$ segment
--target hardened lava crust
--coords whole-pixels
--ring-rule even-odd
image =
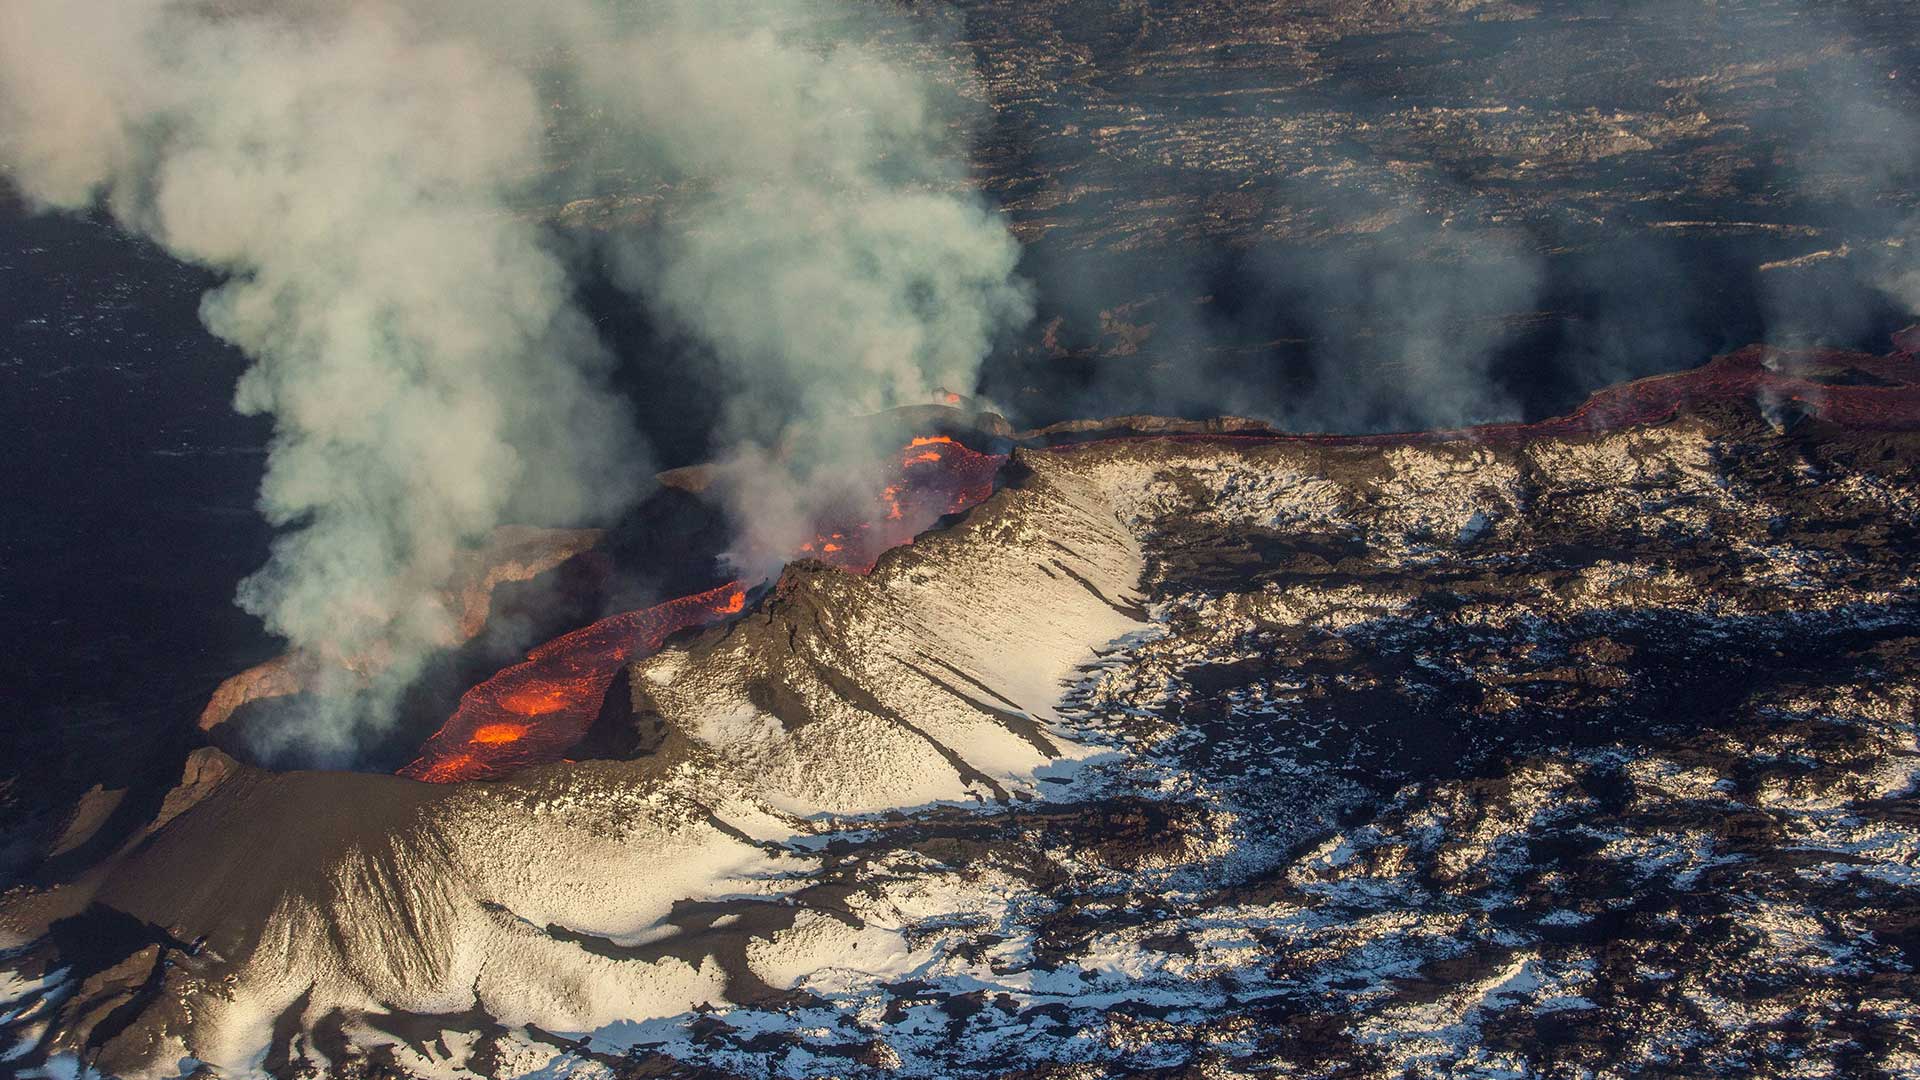
[[[626,667],[617,754],[534,766],[493,782],[434,785],[374,774],[267,773],[202,750],[154,823],[93,869],[6,896],[6,1049],[12,1068],[89,1064],[109,1075],[436,1076],[1046,1077],[1291,1075],[1910,1076],[1920,1069],[1916,703],[1920,703],[1920,437],[1912,410],[1878,408],[1911,392],[1914,359],[1826,354],[1795,367],[1796,392],[1711,369],[1660,409],[1514,432],[1342,440],[1192,433],[1016,448],[993,496],[858,573],[802,561],[731,622],[672,640]]]

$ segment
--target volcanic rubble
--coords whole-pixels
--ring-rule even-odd
[[[1209,435],[1109,439],[1015,450],[993,497],[859,574],[798,562],[736,620],[677,638],[626,668],[620,757],[536,765],[497,782],[433,785],[380,774],[270,773],[204,749],[153,822],[90,871],[7,895],[3,1033],[11,1069],[87,1060],[111,1075],[174,1076],[207,1065],[227,1075],[1007,1076],[1914,1076],[1920,1069],[1920,799],[1920,597],[1915,591],[1920,444],[1913,416],[1864,427],[1734,394],[1626,426],[1564,425],[1492,437],[1346,440]],[[1875,394],[1910,357],[1846,362],[1824,368],[1836,396]]]

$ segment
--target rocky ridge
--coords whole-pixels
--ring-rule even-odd
[[[1920,508],[1920,433],[1843,427],[1751,399],[1688,402],[1666,421],[1509,440],[1345,441],[1214,435],[1112,440],[1016,453],[1003,489],[957,524],[888,554],[865,579],[800,563],[753,613],[634,664],[625,758],[547,765],[499,783],[431,788],[386,777],[261,773],[204,751],[161,820],[81,880],[7,898],[8,1035],[18,1062],[83,1058],[116,1075],[172,1075],[185,1057],[237,1074],[908,1076],[1624,1074],[1901,1076],[1920,1066],[1915,1030],[1916,702],[1915,510]]]

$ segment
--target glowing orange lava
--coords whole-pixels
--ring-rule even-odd
[[[498,777],[528,765],[559,760],[589,729],[620,666],[659,648],[666,637],[682,629],[708,625],[743,611],[748,586],[734,581],[719,588],[602,620],[538,647],[526,659],[467,691],[455,713],[400,774],[433,783]],[[1694,371],[1647,379],[1601,391],[1567,416],[1526,424],[1497,424],[1459,430],[1378,435],[1154,435],[1172,441],[1307,441],[1342,444],[1395,445],[1461,439],[1492,443],[1570,435],[1662,421],[1693,402],[1754,399],[1792,406],[1825,421],[1854,427],[1904,429],[1920,427],[1920,377],[1910,350],[1920,346],[1920,333],[1888,357],[1821,351],[1794,353],[1755,347],[1724,356]],[[946,436],[924,436],[902,448],[898,478],[876,497],[869,518],[820,524],[817,536],[797,551],[853,573],[866,573],[886,550],[907,543],[942,517],[986,500],[1005,457],[978,453]],[[1050,448],[1061,453],[1114,440],[1097,440]]]
[[[453,716],[422,747],[418,758],[400,771],[400,775],[435,783],[498,777],[530,765],[560,760],[592,727],[617,672],[625,664],[659,649],[665,638],[682,629],[709,625],[744,610],[748,585],[735,581],[708,591],[604,619],[537,647],[526,658],[466,692]],[[947,514],[958,512],[987,498],[1005,456],[977,453],[947,436],[916,437],[903,451],[899,477],[874,500],[869,519],[822,523],[820,533],[797,552],[854,573],[867,573],[886,550],[906,543]]]
[[[861,573],[869,571],[884,551],[908,543],[942,516],[968,508],[991,495],[993,479],[1005,457],[975,452],[948,435],[916,437],[902,449],[898,479],[884,487],[869,510],[858,520],[831,523],[798,549],[798,554],[811,555],[843,569]]]
[[[402,775],[432,783],[446,783],[472,778],[480,763],[473,754],[459,753],[447,756],[425,765],[418,761],[413,764],[421,767],[416,771],[403,771]],[[415,766],[408,766],[409,770],[413,770]]]
[[[520,716],[535,717],[560,711],[570,705],[576,696],[576,685],[570,681],[556,684],[537,683],[501,697],[499,703],[506,711]]]
[[[557,760],[586,733],[599,711],[616,673],[625,662],[657,649],[666,637],[682,629],[707,625],[744,609],[747,587],[734,581],[714,589],[602,620],[535,648],[526,659],[467,691],[452,717],[424,744],[419,757],[400,771],[400,775],[434,783],[496,777],[533,764]]]

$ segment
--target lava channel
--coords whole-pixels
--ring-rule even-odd
[[[681,630],[718,623],[744,610],[749,585],[736,580],[710,590],[604,619],[537,647],[523,660],[466,691],[453,715],[424,744],[417,758],[398,772],[404,777],[437,783],[496,778],[529,766],[558,760],[589,731],[621,666],[657,651],[666,638]],[[904,544],[945,515],[967,509],[991,496],[994,478],[1006,457],[976,452],[946,436],[916,438],[902,450],[894,478],[874,499],[870,512],[851,521],[828,523],[795,553],[854,573],[867,574],[886,550]]]

